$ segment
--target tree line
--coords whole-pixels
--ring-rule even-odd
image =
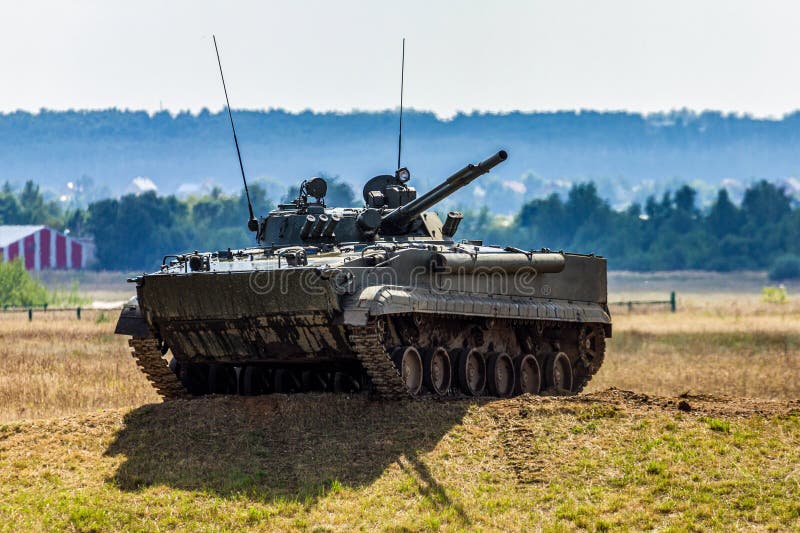
[[[615,210],[601,197],[594,182],[575,184],[565,196],[554,194],[527,202],[512,220],[494,216],[487,208],[468,211],[456,238],[482,239],[488,244],[507,244],[528,249],[546,248],[607,256],[610,268],[642,271],[692,269],[722,271],[771,268],[777,277],[800,277],[800,209],[784,189],[765,180],[748,187],[740,203],[732,201],[727,190],[721,188],[712,204],[702,209],[697,203],[697,191],[687,184],[660,197],[649,196],[643,204],[635,203],[623,210]],[[63,210],[57,201],[46,202],[36,184],[28,181],[20,191],[14,191],[6,184],[0,191],[0,224],[44,224],[79,235],[94,236],[97,248],[97,268],[117,270],[154,270],[165,254],[201,250],[215,250],[253,245],[253,235],[246,230],[247,207],[244,194],[229,195],[216,188],[208,194],[181,199],[150,192],[95,201],[84,209]],[[329,205],[357,205],[353,189],[336,178],[329,178]],[[263,187],[255,182],[249,189],[256,213],[264,214],[275,206]],[[297,192],[291,189],[284,201]]]
[[[511,242],[522,248],[546,248],[598,254],[608,258],[610,268],[640,271],[691,269],[721,271],[774,268],[777,263],[785,264],[791,259],[798,264],[798,277],[800,270],[800,211],[783,189],[767,181],[760,181],[747,188],[739,206],[732,201],[726,189],[720,189],[711,205],[702,210],[697,204],[697,191],[690,186],[685,185],[658,198],[651,196],[642,204],[635,203],[623,210],[614,210],[599,195],[594,183],[580,183],[572,186],[565,198],[555,194],[526,203],[510,225],[493,222],[487,212],[478,212],[471,231],[482,235],[490,241]]]
[[[474,162],[503,147],[512,157],[460,198],[464,203],[489,206],[495,213],[512,214],[546,188],[565,194],[569,182],[593,181],[614,207],[645,200],[647,195],[676,189],[685,181],[695,185],[704,204],[712,200],[715,189],[724,184],[737,199],[755,175],[775,181],[786,179],[800,198],[800,184],[788,178],[797,174],[800,145],[800,111],[773,120],[730,114],[683,111],[646,115],[628,112],[566,111],[558,112],[461,113],[444,120],[431,113],[409,110],[404,113],[403,163],[409,167],[419,190],[428,190],[468,162]],[[239,186],[239,174],[226,113],[204,110],[198,113],[143,112],[109,109],[89,111],[53,111],[0,113],[0,183],[8,179],[21,187],[20,177],[31,177],[43,188],[61,196],[67,183],[79,176],[94,177],[94,184],[85,184],[89,199],[132,192],[131,179],[138,176],[151,178],[163,195],[196,188],[199,183],[212,182],[229,191]],[[395,171],[398,111],[333,113],[234,110],[238,136],[248,176],[267,178],[282,184],[295,183],[317,169],[328,169],[340,175],[357,190],[373,175]],[[486,194],[471,194],[481,188]]]

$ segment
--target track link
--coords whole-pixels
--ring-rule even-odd
[[[591,380],[594,375],[598,372],[604,361],[606,344],[603,331],[599,326],[595,326],[591,332],[588,332],[583,328],[579,334],[579,353],[587,372],[582,378],[582,382],[574,388],[573,393],[577,395],[582,392]],[[595,344],[592,350],[588,350],[585,344],[586,340],[590,336],[595,337]]]
[[[383,334],[376,322],[363,326],[349,327],[349,336],[351,344],[358,358],[374,386],[374,393],[379,399],[399,400],[412,398],[390,356],[383,343]]]
[[[159,342],[155,339],[149,338],[139,339],[135,338],[129,340],[129,345],[132,349],[132,356],[151,384],[165,401],[189,397],[190,395],[178,378],[169,367],[161,352]]]

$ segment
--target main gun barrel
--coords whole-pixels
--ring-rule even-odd
[[[481,162],[477,164],[469,164],[449,177],[443,182],[432,190],[410,202],[388,213],[382,217],[382,227],[403,228],[413,219],[453,193],[467,185],[480,176],[487,173],[494,167],[507,159],[508,155],[505,150],[500,151]]]

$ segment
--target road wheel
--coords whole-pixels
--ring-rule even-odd
[[[515,376],[513,363],[510,357],[507,353],[492,353],[489,357],[487,363],[487,382],[489,391],[493,396],[502,397],[508,397],[513,394],[515,382]]]
[[[303,392],[321,392],[329,390],[330,377],[325,373],[314,370],[306,370],[301,373],[301,383]]]
[[[430,392],[441,396],[447,394],[452,382],[452,366],[450,357],[446,349],[442,347],[438,347],[425,350],[423,358],[424,372],[423,376],[425,385]]]
[[[482,355],[477,349],[463,350],[458,359],[458,375],[459,385],[461,389],[465,394],[473,396],[479,396],[484,390],[486,383],[486,365]]]
[[[276,369],[273,373],[273,389],[276,393],[289,394],[300,392],[301,388],[301,384],[295,372],[285,369]]]
[[[335,393],[355,393],[359,392],[360,388],[358,381],[349,374],[345,372],[335,372],[333,379],[333,388]]]
[[[541,388],[542,382],[541,370],[537,359],[531,354],[526,354],[515,358],[515,372],[516,376],[515,385],[515,394],[538,394]]]
[[[241,371],[240,393],[247,396],[252,396],[269,393],[269,381],[267,371],[261,367],[253,365],[248,365]]]
[[[558,352],[552,353],[547,356],[545,367],[545,375],[547,387],[567,392],[571,391],[573,378],[572,367],[569,358],[565,352]]]
[[[396,367],[399,369],[402,379],[410,394],[415,395],[419,394],[423,381],[423,368],[422,359],[417,349],[410,346],[408,347],[401,347],[394,350],[393,357]]]
[[[208,374],[208,392],[211,394],[235,394],[237,391],[237,381],[235,369],[231,366],[220,364],[210,364]]]
[[[188,390],[190,394],[197,396],[201,395],[208,394],[208,378],[209,366],[202,363],[197,363],[185,362],[178,365],[179,374],[179,378],[183,386]]]

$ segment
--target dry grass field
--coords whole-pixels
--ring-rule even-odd
[[[140,374],[131,357],[125,340],[113,334],[118,311],[84,311],[81,320],[76,320],[74,312],[35,311],[33,321],[29,322],[26,313],[0,313],[0,422],[21,419],[52,417],[97,410],[103,408],[140,405],[144,403],[158,401],[158,397]]]
[[[588,391],[598,391],[613,387],[651,394],[674,396],[686,392],[772,399],[800,399],[800,300],[781,305],[761,303],[756,295],[715,295],[691,294],[679,298],[679,312],[671,314],[662,307],[636,308],[632,314],[624,308],[614,309],[614,337],[608,341],[608,355],[602,369],[590,384]],[[82,320],[76,320],[73,312],[36,312],[30,323],[24,313],[0,313],[0,421],[50,417],[87,412],[102,408],[133,406],[159,401],[132,361],[125,339],[113,335],[116,311],[84,311]]]
[[[608,355],[602,369],[592,382],[589,390],[597,391],[611,386],[651,394],[676,395],[686,392],[761,398],[788,399],[800,398],[800,301],[795,300],[785,304],[766,304],[754,295],[689,295],[679,299],[678,312],[673,314],[657,308],[614,309],[614,337],[608,342]]]
[[[64,418],[0,425],[0,531],[427,531],[720,530],[798,530],[800,519],[800,402],[744,401],[687,396],[691,412],[678,411],[675,400],[611,391],[573,398],[524,397],[495,401],[427,401],[380,404],[361,397],[310,395],[252,398],[220,397],[108,410]]]
[[[25,315],[0,314],[0,530],[148,531],[287,530],[305,531],[538,530],[800,530],[800,302],[765,304],[754,294],[729,295],[698,292],[679,294],[679,311],[673,315],[662,308],[616,309],[614,330],[605,364],[584,395],[574,398],[525,397],[498,401],[426,401],[382,404],[360,397],[318,395],[210,398],[161,404],[131,361],[125,341],[113,335],[114,314],[87,311],[80,322],[71,314],[38,313],[30,323]]]

